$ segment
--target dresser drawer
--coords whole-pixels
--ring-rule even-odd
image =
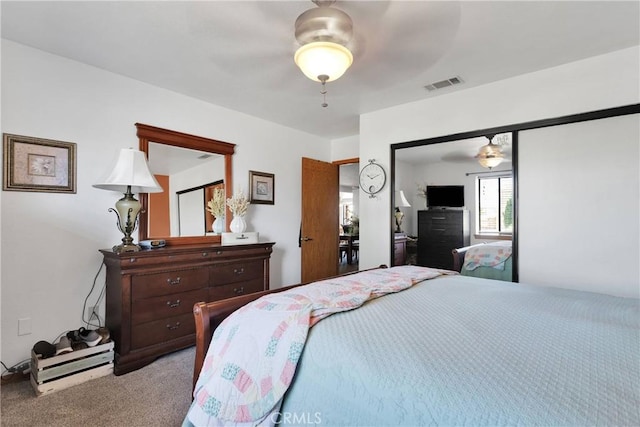
[[[261,291],[264,291],[264,283],[261,277],[259,278],[248,281],[212,287],[209,290],[209,301],[214,301],[238,296]]]
[[[221,264],[214,267],[212,271],[211,284],[213,286],[219,286],[256,279],[262,280],[264,272],[263,265],[263,260],[254,260],[250,261],[246,261],[226,264]]]
[[[156,344],[163,343],[167,341],[195,333],[195,322],[191,311],[185,314],[155,321],[145,323],[131,327],[131,346],[132,350],[139,349]]]
[[[132,305],[131,315],[132,317],[132,324],[136,325],[147,322],[160,319],[167,318],[187,313],[191,313],[195,303],[208,300],[208,289],[198,289],[200,290],[191,291],[178,294],[173,294],[157,297],[135,300]]]
[[[136,275],[132,277],[132,299],[134,300],[176,293],[203,288],[207,287],[209,279],[209,268],[201,268],[169,271],[145,275]]]
[[[204,263],[209,262],[215,255],[215,250],[205,250],[186,253],[174,254],[166,254],[162,256],[150,256],[153,254],[159,254],[158,249],[153,249],[145,251],[136,252],[127,257],[123,257],[121,261],[121,265],[123,269],[145,268],[171,265],[177,263]]]

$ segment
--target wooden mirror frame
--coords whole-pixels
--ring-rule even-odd
[[[139,149],[144,152],[148,159],[150,142],[224,155],[224,163],[225,167],[224,180],[226,198],[232,198],[232,159],[235,149],[235,144],[215,140],[142,124],[136,122],[137,134],[139,141]],[[182,245],[208,243],[220,243],[221,235],[215,236],[162,237],[154,237],[154,239],[160,238],[166,240],[167,245]],[[140,192],[139,197],[142,207],[142,213],[139,219],[139,241],[149,239],[148,232],[148,218],[146,213],[148,209],[148,194]],[[226,206],[225,223],[225,230],[229,229],[231,214]]]

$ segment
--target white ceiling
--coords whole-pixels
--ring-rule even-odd
[[[341,79],[328,84],[328,108],[321,108],[320,85],[304,77],[292,60],[297,47],[294,35],[294,21],[299,14],[315,6],[311,1],[68,1],[1,1],[2,37],[222,106],[330,139],[358,134],[359,114],[435,96],[637,45],[640,37],[640,3],[636,1],[617,2],[607,1],[490,1],[338,1],[335,5],[353,18],[355,34],[350,46],[354,53],[354,64]],[[458,75],[465,83],[429,93],[423,86]]]

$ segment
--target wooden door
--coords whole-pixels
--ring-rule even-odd
[[[301,216],[302,220],[300,233],[301,257],[301,282],[306,283],[337,275],[338,271],[339,223],[339,172],[338,165],[307,158],[302,158],[302,191]]]

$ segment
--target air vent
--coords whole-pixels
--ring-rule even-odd
[[[199,156],[198,155],[197,159],[206,159],[212,156],[211,154],[203,154]]]
[[[463,83],[462,79],[460,77],[456,76],[445,80],[440,81],[424,86],[428,91],[434,91],[440,89],[441,89],[454,85],[458,84]]]

